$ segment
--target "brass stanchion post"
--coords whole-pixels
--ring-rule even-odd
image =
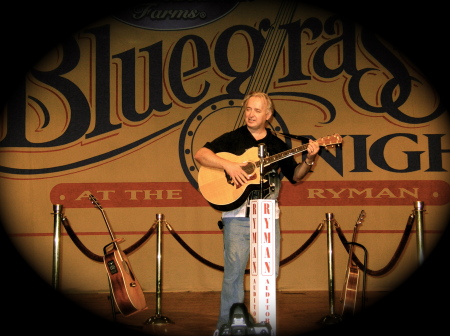
[[[160,213],[156,215],[157,228],[156,226],[157,234],[157,243],[156,241],[157,249],[157,257],[156,280],[156,313],[154,316],[147,319],[144,324],[150,324],[157,325],[164,324],[173,323],[169,318],[161,315],[161,295],[162,273],[162,225],[161,225],[164,220],[164,215]]]
[[[60,262],[60,244],[61,226],[62,210],[63,206],[60,204],[53,204],[54,225],[54,229],[53,250],[53,256],[52,279],[52,284],[53,288],[57,290],[59,287],[59,278],[60,268],[59,270]]]
[[[328,280],[329,302],[330,314],[322,318],[318,323],[325,324],[334,324],[342,321],[341,315],[335,314],[334,309],[334,296],[335,298],[334,289],[334,271],[333,248],[333,239],[332,235],[333,231],[332,229],[333,213],[326,213],[327,233],[327,244],[328,266]]]
[[[419,264],[422,265],[422,262],[423,264],[425,258],[424,253],[424,249],[423,228],[423,220],[424,202],[420,201],[415,201],[414,204],[416,219],[416,234],[417,248]]]

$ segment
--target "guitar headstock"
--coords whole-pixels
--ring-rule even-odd
[[[334,146],[342,144],[342,138],[339,134],[335,133],[335,134],[320,138],[315,141],[320,145],[318,146],[330,147],[334,147]]]
[[[366,215],[365,211],[363,210],[361,210],[361,211],[356,222],[356,225],[360,225],[364,219]]]
[[[102,206],[100,204],[92,194],[91,195],[90,193],[89,198],[93,205],[100,210],[102,210]]]

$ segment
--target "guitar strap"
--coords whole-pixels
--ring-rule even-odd
[[[286,137],[287,137],[302,141],[303,142],[309,142],[310,138],[305,137],[300,135],[294,135],[286,133],[276,132],[275,131],[276,135],[280,134]]]

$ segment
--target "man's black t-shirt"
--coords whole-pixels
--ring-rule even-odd
[[[247,149],[258,146],[261,142],[266,145],[267,156],[271,156],[290,149],[284,142],[273,134],[270,129],[266,129],[268,134],[262,139],[256,140],[245,125],[232,131],[225,133],[212,141],[205,144],[204,146],[215,153],[226,152],[239,156],[243,154]],[[283,175],[292,183],[296,183],[293,179],[294,170],[297,165],[297,163],[292,156],[273,163],[270,168],[276,171],[280,168]],[[257,156],[254,160],[258,160]]]

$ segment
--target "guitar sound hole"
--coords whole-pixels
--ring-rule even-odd
[[[247,162],[247,164],[241,168],[247,173],[249,177],[248,179],[250,180],[254,180],[256,177],[256,175],[254,174],[256,167],[256,165],[252,162]],[[234,183],[229,175],[224,171],[227,183],[233,186],[234,186]],[[239,185],[236,187],[238,188],[241,186]]]
[[[242,169],[249,175],[253,174],[255,170],[256,167],[254,163],[252,162],[247,162],[246,166],[243,166]]]

